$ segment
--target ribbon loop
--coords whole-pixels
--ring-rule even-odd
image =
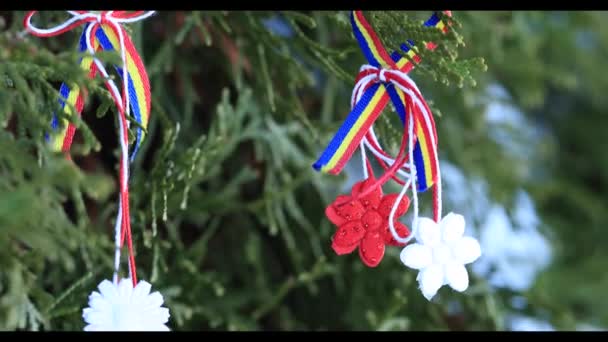
[[[77,11],[69,11],[67,12],[73,16],[69,19],[63,23],[53,27],[46,29],[39,28],[33,25],[31,21],[32,17],[39,11],[31,11],[26,14],[24,21],[24,26],[27,31],[32,34],[38,37],[51,37],[59,35],[64,33],[70,31],[76,27],[81,25],[87,22],[92,22],[96,20],[96,15],[92,13],[81,13]]]
[[[112,12],[113,11],[109,11],[107,12],[103,12],[97,15],[97,22],[101,25],[108,24],[112,22],[112,19],[108,18],[111,16]]]
[[[380,69],[378,73],[378,81],[382,83],[386,83],[387,81],[385,73],[387,72],[387,69],[382,68],[384,69]]]

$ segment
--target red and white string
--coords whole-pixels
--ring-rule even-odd
[[[407,243],[416,236],[419,212],[418,195],[415,183],[416,177],[416,168],[414,164],[414,129],[416,121],[415,114],[411,110],[406,112],[406,123],[408,139],[408,159],[394,171],[404,179],[402,188],[392,208],[389,217],[389,228],[394,239],[400,243]],[[370,65],[365,65],[360,68],[360,73],[369,73],[358,79],[351,96],[351,108],[356,105],[364,93],[372,84],[377,82],[386,83],[390,82],[406,95],[405,99],[410,102],[420,110],[424,119],[424,123],[429,129],[434,128],[430,117],[431,113],[414,81],[406,73],[396,70],[380,69]],[[370,165],[366,155],[366,148],[378,159],[387,163],[389,168],[394,168],[397,159],[390,157],[380,146],[372,124],[360,144],[363,172],[366,180],[369,176],[368,169]],[[394,226],[394,217],[399,204],[411,186],[412,193],[412,201],[414,209],[412,224],[412,233],[405,237],[399,236]],[[437,221],[441,216],[441,176],[438,161],[436,165],[437,173],[435,198],[434,215]],[[435,138],[434,134],[430,134],[430,142],[432,150],[437,151]]]

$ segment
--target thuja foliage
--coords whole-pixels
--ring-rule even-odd
[[[471,285],[465,295],[444,290],[431,304],[418,291],[414,272],[408,271],[398,261],[398,249],[390,249],[380,267],[371,270],[363,266],[355,255],[337,257],[329,246],[334,229],[324,216],[324,207],[344,190],[345,176],[319,175],[310,166],[348,112],[354,77],[364,60],[351,33],[348,12],[165,12],[127,27],[147,67],[152,89],[152,113],[147,137],[133,166],[130,186],[132,219],[139,275],[162,293],[171,312],[170,327],[175,330],[483,330],[506,329],[507,316],[516,311],[545,318],[558,328],[573,329],[581,322],[599,325],[607,324],[605,247],[607,165],[600,130],[606,123],[605,77],[596,71],[608,50],[608,31],[601,26],[605,13],[499,12],[454,12],[452,28],[447,35],[421,27],[427,12],[365,12],[388,49],[396,49],[407,39],[438,42],[435,52],[420,50],[424,61],[411,73],[436,114],[441,158],[489,184],[492,199],[508,207],[516,190],[522,188],[532,192],[556,252],[553,264],[530,290],[519,293],[491,287],[486,280],[472,274]],[[77,66],[78,30],[47,40],[26,35],[21,25],[24,12],[0,12],[0,285],[0,330],[80,330],[83,326],[81,311],[96,283],[111,276],[113,251],[112,232],[116,210],[118,156],[116,110],[100,79],[90,80]],[[59,110],[57,86],[64,81],[86,88],[89,95],[82,118],[69,117],[79,127],[71,160],[49,151],[44,139],[53,113]],[[541,136],[524,157],[507,149],[493,134],[484,113],[491,102],[501,100],[521,108],[527,118],[541,128]],[[397,149],[400,134],[389,108],[376,124],[389,149]],[[50,25],[66,18],[64,12],[43,12],[36,18],[38,25]],[[495,100],[486,89],[499,83],[510,96]],[[526,297],[527,307],[510,305],[514,295]],[[116,54],[99,54],[103,61],[118,62]],[[512,138],[521,139],[520,127],[513,126]]]

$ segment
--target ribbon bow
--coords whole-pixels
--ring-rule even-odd
[[[439,221],[441,214],[441,182],[437,151],[437,135],[432,112],[414,81],[406,74],[415,67],[410,60],[396,51],[389,55],[375,32],[360,11],[351,11],[351,22],[353,32],[368,63],[362,66],[356,80],[351,99],[351,111],[320,157],[312,166],[315,170],[332,174],[339,174],[357,148],[361,147],[364,174],[366,179],[371,171],[371,166],[365,154],[366,148],[370,150],[380,165],[386,172],[371,186],[358,196],[364,197],[391,178],[404,186],[395,203],[399,203],[410,185],[412,185],[414,212],[414,229],[418,214],[417,191],[424,192],[433,186],[434,208],[434,220]],[[381,148],[372,125],[391,100],[404,126],[404,132],[400,149],[397,156],[393,158]],[[409,40],[400,46],[401,50],[418,64],[421,60],[413,41]],[[428,27],[435,27],[447,33],[447,27],[440,19],[438,13],[434,13],[424,24]],[[407,243],[415,234],[405,238],[398,236],[392,222],[396,209],[396,205],[391,211],[390,228],[395,240],[401,243]],[[423,44],[431,51],[437,47],[433,42]],[[450,12],[446,10],[445,15],[451,16]]]
[[[136,22],[153,15],[155,11],[135,11],[131,13],[123,11],[106,11],[99,13],[84,11],[67,11],[72,17],[63,23],[48,29],[37,28],[32,23],[32,18],[38,11],[30,11],[24,19],[24,25],[27,31],[38,37],[53,37],[72,30],[81,25],[85,25],[80,39],[79,52],[88,51],[91,56],[85,56],[80,61],[80,67],[89,71],[89,77],[93,78],[99,72],[105,80],[105,84],[117,107],[119,115],[119,137],[121,149],[120,174],[120,188],[119,207],[116,222],[115,245],[116,243],[114,283],[117,283],[120,260],[120,252],[126,236],[129,253],[129,275],[135,287],[137,283],[135,262],[132,244],[130,223],[128,183],[129,169],[129,150],[128,131],[130,124],[126,116],[131,116],[137,123],[135,145],[132,152],[131,161],[135,158],[138,149],[145,135],[144,129],[148,126],[151,98],[149,80],[142,61],[129,36],[121,24]],[[53,131],[47,137],[51,142],[52,149],[68,153],[75,133],[75,126],[64,118],[60,129],[59,120],[55,114],[51,123]],[[60,88],[60,104],[66,116],[74,115],[72,107],[80,117],[84,105],[83,92],[76,86],[63,83]],[[121,92],[111,79],[102,62],[94,56],[98,50],[117,51],[121,57],[121,65],[114,66],[122,81]]]

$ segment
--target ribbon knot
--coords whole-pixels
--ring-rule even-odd
[[[111,12],[113,11],[105,11],[99,14],[98,15],[97,22],[101,25],[110,23],[112,21]]]
[[[379,82],[385,83],[387,82],[386,78],[386,74],[385,73],[390,70],[388,70],[383,68],[381,70],[380,68],[377,74],[378,76],[377,78]]]

